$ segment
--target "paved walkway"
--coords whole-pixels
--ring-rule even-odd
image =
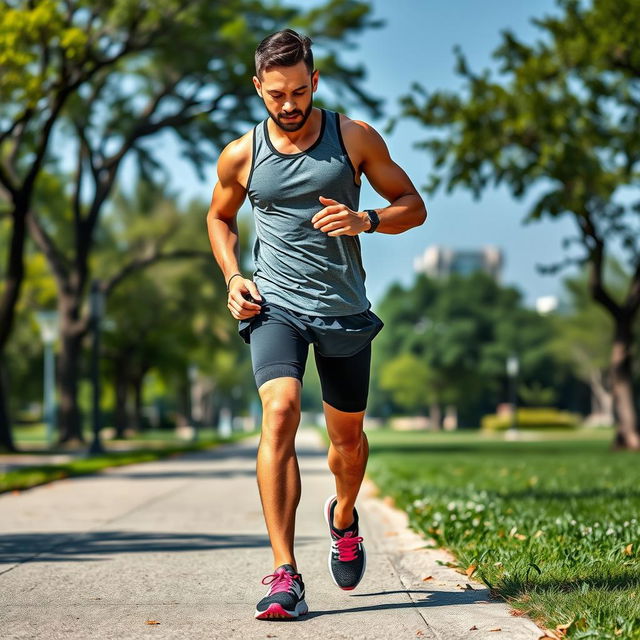
[[[19,493],[0,495],[0,637],[32,640],[162,638],[197,640],[217,638],[430,639],[534,640],[543,634],[529,619],[511,616],[505,603],[489,600],[484,586],[434,562],[436,558],[447,559],[443,552],[420,549],[421,539],[406,530],[404,517],[365,491],[358,503],[368,553],[367,574],[358,588],[349,593],[338,590],[328,575],[326,561],[329,543],[321,508],[333,485],[317,433],[301,430],[297,440],[303,479],[303,492],[297,520],[297,557],[306,585],[310,614],[295,621],[254,621],[254,604],[267,592],[260,579],[271,570],[271,558],[255,480],[255,440],[169,459],[111,469],[92,476],[69,478]]]

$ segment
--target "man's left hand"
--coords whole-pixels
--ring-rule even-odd
[[[314,215],[311,220],[314,228],[319,229],[331,236],[349,235],[354,236],[368,229],[370,226],[368,215],[364,212],[356,212],[344,205],[332,199],[320,195],[319,199],[324,208]]]

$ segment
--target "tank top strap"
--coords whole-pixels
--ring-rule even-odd
[[[335,147],[341,148],[341,138],[339,126],[339,113],[326,110],[326,122],[325,133],[323,142],[330,144]]]
[[[270,150],[265,137],[265,129],[267,120],[263,120],[253,128],[253,158],[254,164],[265,156],[270,155]]]

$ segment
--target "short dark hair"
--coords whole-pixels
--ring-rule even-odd
[[[277,66],[294,66],[302,60],[311,74],[314,69],[313,55],[311,49],[312,42],[310,38],[299,34],[291,29],[285,29],[270,35],[263,39],[256,49],[255,58],[256,75],[261,78],[264,71]]]

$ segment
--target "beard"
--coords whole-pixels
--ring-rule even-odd
[[[282,112],[275,114],[267,109],[269,115],[277,126],[284,131],[291,132],[299,130],[304,126],[310,115],[313,107],[313,101],[312,99],[304,112],[297,110],[287,113]],[[297,116],[297,119],[289,120],[282,117],[286,115],[289,116]]]

